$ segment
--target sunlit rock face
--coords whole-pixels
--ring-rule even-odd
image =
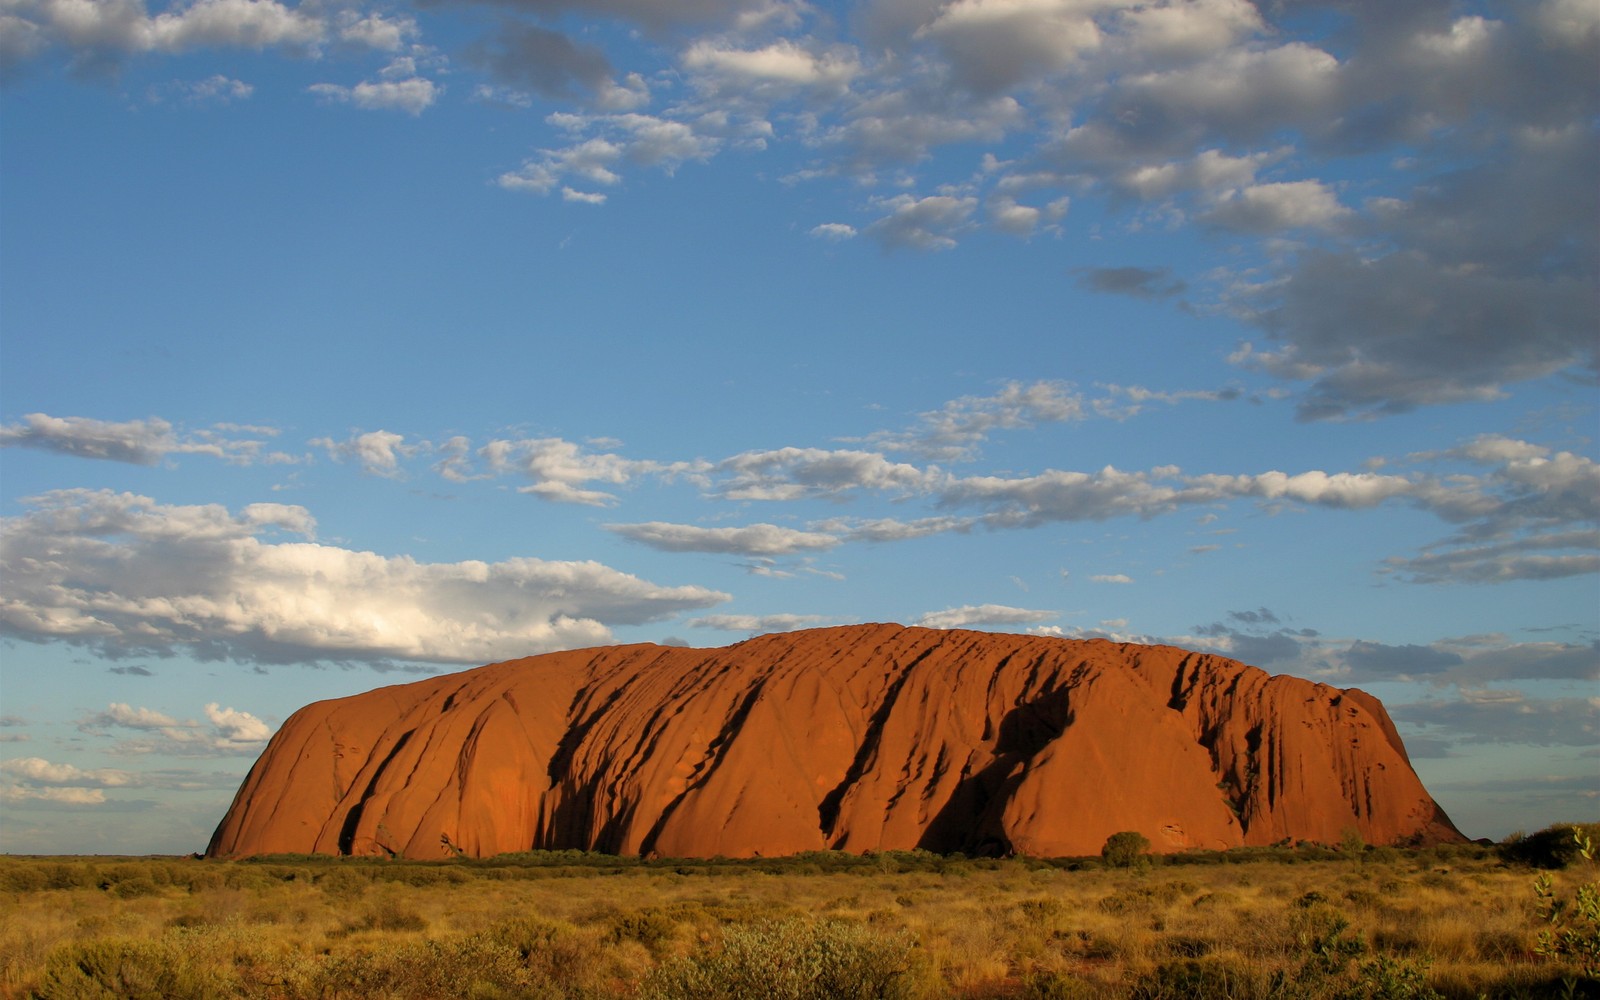
[[[881,625],[862,625],[769,635],[719,649],[630,645],[545,654],[309,705],[290,717],[256,763],[212,839],[207,854],[228,857],[283,852],[434,857],[566,848],[674,857],[779,856],[805,851],[914,849],[1045,856],[1096,855],[1112,832],[1138,830],[1161,852],[1305,841],[1336,843],[1353,828],[1370,844],[1463,840],[1422,786],[1382,705],[1370,695],[1261,671],[1229,659],[1170,647]]]

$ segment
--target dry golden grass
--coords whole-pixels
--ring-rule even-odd
[[[306,997],[653,998],[711,994],[685,989],[687,971],[719,954],[729,929],[779,927],[782,933],[745,942],[752,950],[804,951],[812,932],[844,949],[882,985],[851,995],[920,998],[1395,997],[1532,998],[1558,994],[1575,970],[1534,954],[1538,926],[1530,869],[1505,865],[1486,850],[1384,855],[1388,860],[1310,860],[1288,851],[1132,870],[1064,867],[1026,860],[963,861],[917,854],[858,859],[818,857],[738,864],[549,863],[562,857],[444,865],[319,859],[225,862],[192,860],[0,859],[0,996],[253,997],[290,1000]],[[1557,889],[1567,894],[1594,872],[1579,867],[1555,874]]]

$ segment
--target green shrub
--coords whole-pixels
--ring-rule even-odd
[[[1548,874],[1541,874],[1534,882],[1538,915],[1549,927],[1540,932],[1536,952],[1543,957],[1575,963],[1585,979],[1600,979],[1600,882],[1580,883],[1571,899],[1557,898]],[[1588,833],[1580,828],[1572,828],[1570,834],[1575,850],[1583,861],[1594,862],[1596,850]]]
[[[185,885],[191,894],[199,893],[223,887],[225,883],[225,876],[222,871],[214,869],[206,870],[192,870],[186,873]]]
[[[1336,1000],[1445,1000],[1440,994],[1427,985],[1425,977],[1425,966],[1414,965],[1381,955],[1360,967],[1353,982],[1336,994]]]
[[[1500,857],[1507,862],[1526,865],[1530,867],[1554,870],[1565,868],[1584,860],[1577,835],[1592,839],[1600,835],[1600,824],[1582,824],[1562,823],[1553,825],[1530,835],[1512,833],[1497,848]]]
[[[1345,932],[1350,928],[1349,922],[1340,912],[1324,905],[1315,904],[1295,913],[1290,918],[1290,929],[1299,953],[1303,958],[1298,974],[1302,980],[1333,976],[1343,973],[1351,959],[1364,955],[1367,951],[1366,941],[1359,935],[1347,936]]]
[[[809,922],[793,919],[763,924],[726,927],[719,944],[661,965],[644,983],[639,996],[647,1000],[895,1000],[916,997],[925,966],[911,939],[903,933],[887,934],[844,921]]]
[[[1148,852],[1151,846],[1149,840],[1140,833],[1133,831],[1122,831],[1111,835],[1103,846],[1101,854],[1106,863],[1112,867],[1121,868],[1128,868],[1148,863]]]
[[[35,997],[77,1000],[125,998],[132,1000],[163,998],[168,994],[173,970],[167,967],[155,946],[148,942],[130,940],[99,939],[58,948],[47,961],[42,987]]]
[[[637,941],[654,955],[659,955],[664,946],[676,936],[679,924],[672,916],[658,908],[650,908],[620,915],[612,919],[607,938],[613,942],[631,939]]]
[[[109,891],[121,899],[131,899],[160,894],[161,890],[154,880],[143,874],[118,881],[108,886]]]
[[[496,925],[486,934],[491,941],[511,949],[522,964],[537,976],[548,979],[563,986],[571,986],[584,980],[591,974],[598,960],[598,947],[572,924],[533,917],[520,917]]]

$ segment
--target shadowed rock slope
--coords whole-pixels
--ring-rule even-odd
[[[310,705],[289,718],[256,763],[210,842],[209,856],[240,856],[283,852],[434,857],[566,848],[681,857],[781,855],[820,849],[912,849],[1058,856],[1096,854],[1114,831],[1139,830],[1161,851],[1271,844],[1285,839],[1333,842],[1353,827],[1371,844],[1463,839],[1419,783],[1389,716],[1375,698],[1176,648],[863,624],[764,636],[718,650],[632,645],[545,654]]]

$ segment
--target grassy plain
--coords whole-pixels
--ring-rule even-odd
[[[1094,859],[967,859],[909,852],[742,861],[650,861],[556,852],[437,862],[287,857],[230,862],[180,858],[0,858],[0,997],[322,1000],[356,998],[512,1000],[790,998],[1026,998],[1306,1000],[1600,996],[1574,960],[1537,953],[1542,921],[1530,868],[1489,847],[1469,846],[1418,850],[1266,849],[1186,856],[1143,867],[1113,870]],[[1595,879],[1593,864],[1581,860],[1552,874],[1554,893],[1564,900]]]

